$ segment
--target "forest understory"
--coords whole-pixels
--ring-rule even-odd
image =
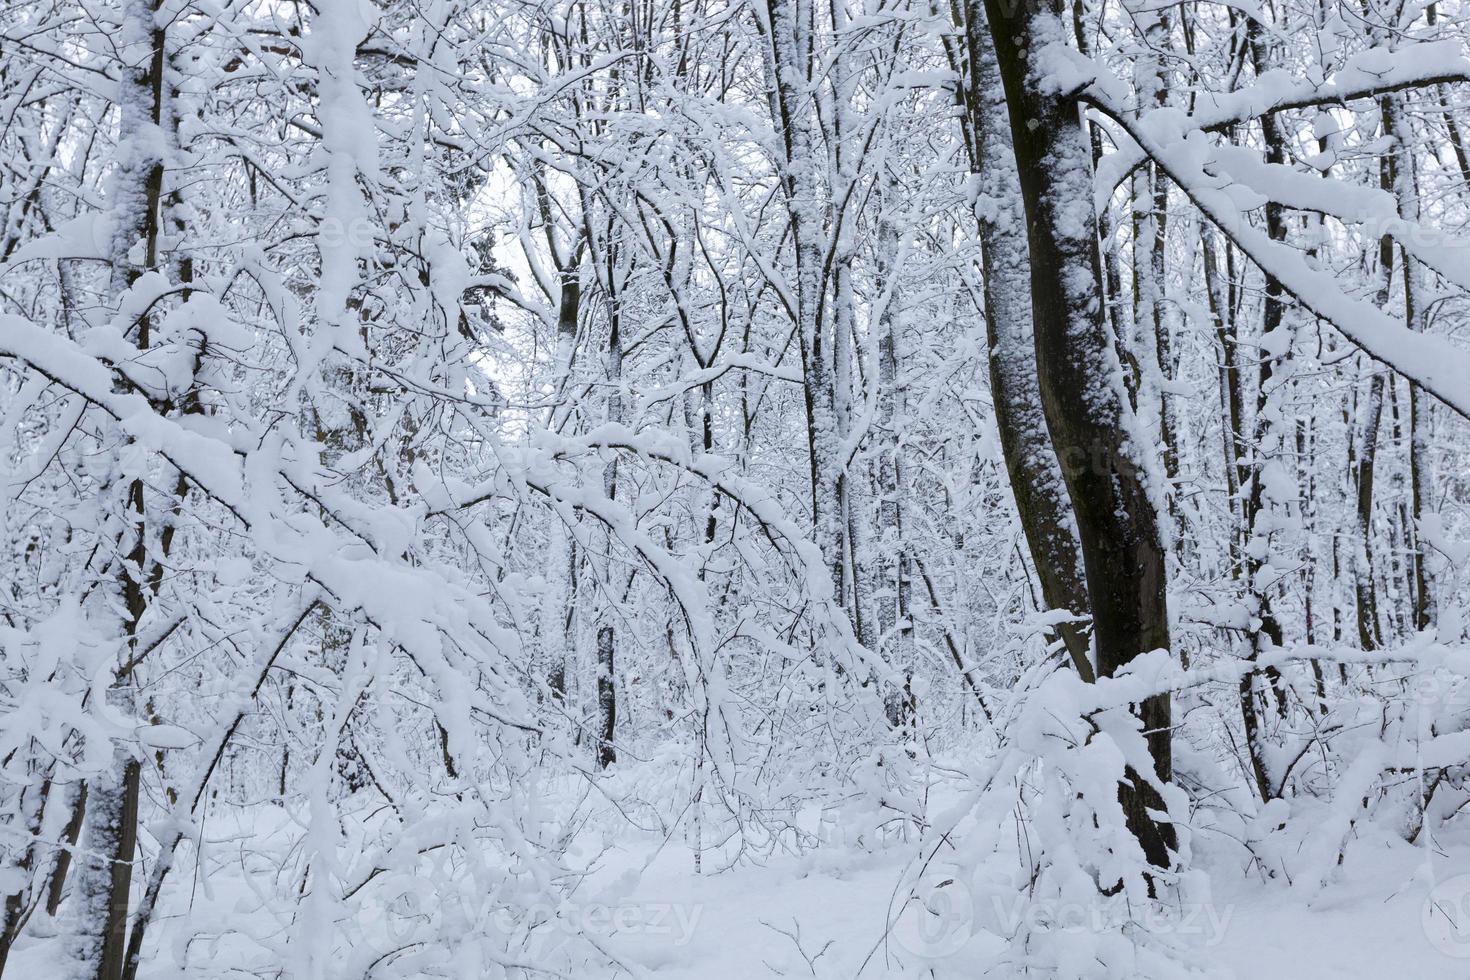
[[[0,979],[7,980],[661,980],[1041,977],[1066,979],[1470,977],[1470,3],[1438,0],[9,0],[0,9]]]

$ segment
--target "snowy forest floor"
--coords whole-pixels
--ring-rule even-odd
[[[761,977],[875,978],[909,976],[924,963],[894,933],[906,923],[892,904],[907,854],[819,854],[809,860],[778,860],[765,867],[736,869],[719,875],[692,877],[689,851],[677,847],[659,855],[628,902],[654,907],[659,903],[682,905],[699,918],[683,947],[676,923],[674,937],[629,937],[629,957],[656,969],[659,980],[739,980]],[[1423,855],[1380,847],[1357,849],[1355,867],[1340,887],[1309,907],[1288,888],[1245,881],[1227,869],[1215,869],[1216,918],[1198,915],[1200,957],[1225,977],[1300,980],[1401,977],[1429,980],[1462,980],[1470,976],[1470,960],[1444,954],[1426,936],[1420,917],[1431,889],[1418,873]],[[970,935],[964,949],[935,965],[935,977],[978,977],[1004,944],[980,923],[994,911],[976,907],[972,921],[955,926]],[[637,865],[644,854],[630,849],[627,863]],[[899,918],[885,945],[885,922]],[[1451,950],[1470,956],[1470,941]],[[815,971],[808,969],[807,957],[815,958]],[[1468,851],[1460,867],[1470,868]]]
[[[681,836],[637,831],[614,806],[588,813],[566,859],[586,874],[569,904],[525,948],[531,958],[566,944],[573,929],[591,936],[606,957],[588,957],[570,975],[579,980],[645,977],[651,980],[752,980],[763,977],[870,978],[927,977],[936,980],[1013,975],[997,958],[1007,949],[1001,934],[1015,931],[1015,913],[946,879],[944,893],[919,890],[933,915],[921,912],[904,876],[925,856],[900,836],[875,843],[843,840],[842,824],[826,826],[828,842],[804,852],[730,863],[717,847],[706,853],[703,874],[694,873],[694,851]],[[1424,851],[1369,826],[1350,842],[1335,881],[1314,895],[1300,884],[1265,878],[1226,835],[1195,841],[1196,865],[1209,879],[1210,902],[1182,920],[1177,938],[1203,976],[1305,980],[1399,977],[1452,980],[1470,978],[1470,936],[1433,921],[1431,897],[1470,910],[1470,863],[1470,841],[1437,841],[1431,878]],[[188,857],[187,886],[176,890],[140,978],[162,980],[195,975],[202,960],[236,963],[246,977],[252,954],[282,935],[257,897],[269,891],[266,851],[304,816],[258,805],[216,813],[206,822],[203,864]],[[340,976],[357,975],[349,963],[370,963],[428,909],[443,916],[443,896],[425,881],[404,880],[396,889],[397,902],[360,910],[359,947],[342,957]],[[16,977],[58,977],[53,924],[39,923],[15,952]],[[929,799],[936,810],[961,801],[942,775]],[[461,929],[495,928],[495,915],[467,908]],[[1062,916],[1062,930],[1099,929],[1084,912]],[[610,780],[614,789],[630,789],[647,775],[622,772]],[[820,808],[813,807],[801,820],[815,829]]]

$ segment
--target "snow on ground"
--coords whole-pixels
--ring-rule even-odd
[[[661,848],[623,903],[634,926],[615,945],[660,980],[748,980],[761,977],[876,978],[914,976],[917,968],[932,966],[935,978],[979,977],[1005,944],[985,927],[1005,918],[982,905],[926,936],[916,934],[914,917],[900,915],[895,887],[911,852],[901,849],[876,854],[820,853],[695,878],[688,848],[669,846]],[[1431,890],[1421,849],[1376,840],[1351,846],[1342,876],[1308,905],[1303,888],[1241,877],[1242,867],[1212,869],[1213,907],[1197,913],[1194,945],[1205,963],[1241,980],[1343,980],[1396,977],[1424,980],[1470,979],[1470,931],[1424,920]],[[1460,903],[1451,913],[1470,913],[1470,848],[1436,856],[1437,895]],[[608,858],[607,877],[646,862],[651,852],[635,847]],[[926,941],[946,958],[932,959],[922,955]]]
[[[946,980],[1012,976],[1004,966],[987,973],[1005,949],[1007,913],[958,883],[946,884],[936,916],[924,917],[899,886],[916,848],[896,839],[873,851],[839,843],[695,876],[692,851],[683,841],[604,827],[581,834],[571,853],[587,862],[587,876],[571,901],[559,911],[563,929],[586,928],[627,970],[587,963],[573,972],[574,980],[611,980],[639,975],[652,980],[755,980],[771,976],[841,980],[925,977]],[[1217,976],[1256,980],[1380,980],[1391,977],[1439,980],[1470,979],[1470,927],[1457,930],[1427,902],[1433,888],[1444,913],[1465,918],[1470,911],[1470,845],[1438,846],[1430,879],[1424,851],[1392,836],[1366,834],[1351,844],[1337,878],[1315,894],[1302,882],[1267,880],[1247,866],[1242,848],[1222,838],[1199,841],[1196,864],[1210,874],[1212,902],[1190,919],[1188,946]],[[249,962],[248,945],[230,938],[182,947],[183,930],[214,936],[250,926],[241,919],[250,891],[238,873],[241,862],[219,860],[242,829],[217,820],[211,830],[214,873],[197,878],[190,866],[188,894],[175,891],[159,930],[159,947],[141,972],[142,980],[185,980],[208,962]],[[16,975],[46,980],[58,975],[54,932],[42,926],[25,937],[15,954]],[[291,825],[278,810],[243,818],[262,838]],[[370,938],[383,921],[365,924],[359,935]],[[1066,928],[1096,928],[1078,920]]]

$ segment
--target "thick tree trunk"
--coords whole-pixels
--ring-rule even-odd
[[[966,96],[974,170],[979,176],[986,213],[980,223],[991,390],[1003,455],[1023,531],[1047,607],[1085,617],[1090,610],[1075,523],[1060,465],[1049,435],[1037,376],[1036,349],[1031,310],[1029,254],[1025,238],[1022,196],[999,69],[979,0],[970,0],[967,22],[970,74]],[[1087,630],[1080,622],[1059,625],[1058,632],[1078,673],[1089,682],[1095,677]]]
[[[75,893],[68,913],[72,921],[70,955],[76,980],[121,980],[123,974],[132,869],[136,848],[141,763],[118,750],[114,772],[92,780],[81,858],[78,862]]]
[[[1065,44],[1066,33],[1060,9],[1046,4],[1014,5],[1001,0],[986,0],[986,10],[1010,112],[1012,140],[1026,214],[1030,249],[1032,311],[1042,404],[1076,516],[1094,626],[1098,673],[1107,677],[1143,652],[1169,648],[1165,568],[1154,500],[1147,488],[1142,447],[1130,438],[1133,425],[1118,361],[1104,320],[1100,264],[1093,207],[1090,151],[1077,98],[1056,88],[1047,77],[1052,49]],[[1119,793],[1128,823],[1151,863],[1167,867],[1176,840],[1172,827],[1157,822],[1148,809],[1162,809],[1157,794],[1136,772]],[[1139,707],[1158,780],[1171,779],[1171,706],[1168,694],[1150,698]]]

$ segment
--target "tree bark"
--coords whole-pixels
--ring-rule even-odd
[[[124,968],[131,877],[137,839],[138,804],[141,764],[118,749],[115,772],[92,780],[84,837],[85,850],[78,866],[75,894],[69,915],[73,922],[71,955],[78,980],[121,980]]]
[[[784,159],[781,176],[793,249],[796,285],[794,316],[801,351],[810,469],[811,501],[815,537],[831,576],[834,600],[842,603],[848,591],[844,553],[844,532],[840,504],[843,495],[835,384],[824,305],[822,200],[817,175],[812,121],[815,116],[813,13],[811,0],[768,0],[765,13],[769,36],[768,64],[773,84],[773,120],[783,136]]]
[[[597,671],[598,737],[596,756],[597,769],[604,769],[616,762],[617,756],[614,742],[617,722],[617,702],[615,682],[615,656],[614,629],[612,625],[605,623],[599,626],[597,637]]]
[[[1169,647],[1165,568],[1155,506],[1146,482],[1142,446],[1129,436],[1134,430],[1119,363],[1105,325],[1089,145],[1076,95],[1058,90],[1048,79],[1049,52],[1065,43],[1066,33],[1059,6],[987,0],[985,6],[1010,112],[1012,141],[1028,226],[1033,324],[1042,404],[1076,517],[1094,626],[1098,673],[1108,677],[1142,653]],[[1176,840],[1172,826],[1158,823],[1149,810],[1162,808],[1157,792],[1136,772],[1119,790],[1128,824],[1151,864],[1168,867]],[[1158,781],[1172,778],[1170,696],[1151,697],[1138,707]]]
[[[110,205],[115,224],[111,246],[109,296],[117,303],[144,272],[159,267],[164,171],[162,148],[145,134],[169,123],[163,137],[173,143],[177,121],[165,108],[166,35],[156,20],[157,0],[131,0],[125,8],[122,38],[127,43],[147,45],[148,58],[142,65],[125,67],[117,95],[121,145]],[[75,895],[67,932],[74,973],[81,980],[120,980],[123,973],[132,869],[136,845],[141,763],[128,746],[114,741],[112,769],[90,782],[84,829],[84,858],[77,862]],[[122,602],[122,655],[131,660],[135,653],[139,629],[148,604],[144,481],[136,478],[128,482],[119,508],[130,531],[118,544],[127,547],[127,559],[117,585]],[[134,712],[135,679],[124,668],[107,694],[126,715]],[[136,318],[134,340],[139,350],[150,347],[150,316]],[[133,249],[141,242],[141,261],[132,260]]]
[[[1075,522],[1061,468],[1049,437],[1038,378],[1030,296],[1031,282],[1021,191],[999,68],[979,0],[970,0],[966,27],[969,49],[969,75],[965,94],[973,170],[979,177],[984,211],[980,226],[991,390],[1002,452],[1023,532],[1047,608],[1085,617],[1090,609]],[[1081,623],[1065,623],[1056,628],[1079,675],[1090,682],[1095,676],[1087,631]]]

